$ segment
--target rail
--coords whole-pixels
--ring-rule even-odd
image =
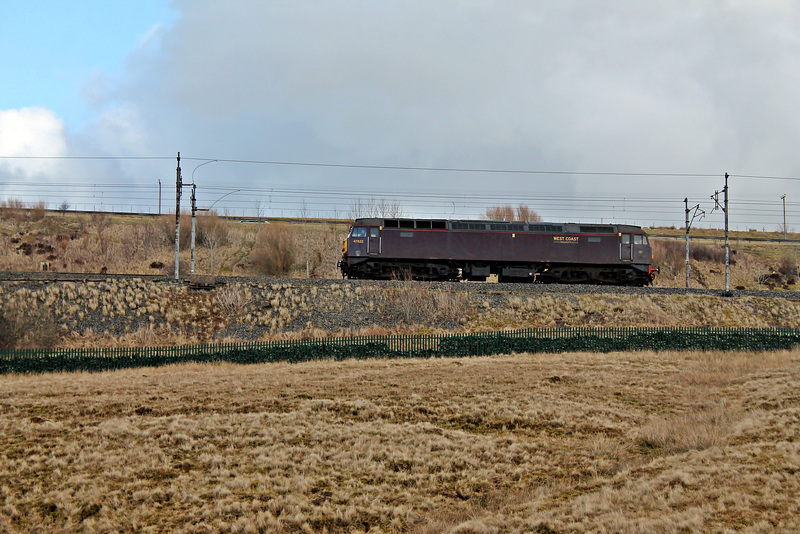
[[[452,335],[414,335],[376,336],[160,347],[76,349],[17,349],[0,351],[0,374],[86,371],[91,372],[195,362],[228,362],[242,364],[277,362],[297,363],[306,361],[381,358],[420,358],[477,356],[527,352],[535,353],[689,350],[758,351],[790,349],[800,344],[800,329],[696,328],[553,328]]]

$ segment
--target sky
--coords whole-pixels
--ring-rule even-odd
[[[278,0],[139,0],[130,3],[101,0],[0,0],[0,200],[14,198],[82,209],[155,212],[175,210],[176,158],[180,151],[183,183],[196,183],[197,206],[236,215],[344,217],[378,211],[421,217],[478,218],[491,205],[526,204],[548,221],[630,222],[647,226],[683,226],[686,202],[706,212],[699,225],[722,227],[723,215],[711,198],[729,180],[731,228],[775,230],[782,223],[784,194],[788,227],[800,226],[800,1],[720,0],[607,0],[434,0]],[[180,207],[190,208],[187,187]]]

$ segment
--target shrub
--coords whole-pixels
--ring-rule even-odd
[[[197,217],[196,224],[196,242],[213,249],[217,246],[223,245],[228,241],[229,228],[227,222],[218,215],[215,211],[211,210]],[[174,233],[174,221],[173,223],[173,235]]]
[[[652,239],[651,243],[653,251],[653,266],[659,268],[664,275],[675,275],[683,270],[685,266],[685,243],[671,240],[660,240]]]
[[[32,221],[40,221],[44,219],[46,211],[46,203],[42,201],[37,202],[33,204],[32,203],[29,212],[29,219]]]
[[[725,251],[723,247],[699,244],[694,245],[690,244],[690,253],[691,259],[698,261],[704,261],[716,263],[724,263],[725,259]]]
[[[19,199],[10,198],[4,201],[0,201],[0,218],[4,220],[10,220],[19,223],[23,222],[26,218],[25,209],[25,203]]]
[[[158,218],[156,224],[163,243],[174,246],[175,242],[175,214],[167,214]],[[183,250],[190,248],[191,232],[191,214],[182,211],[180,221],[180,249]]]
[[[785,256],[779,260],[776,271],[785,276],[796,276],[798,272],[798,267],[797,263],[794,259],[787,256]]]
[[[295,262],[297,255],[296,231],[286,224],[270,224],[262,227],[259,231],[255,245],[250,255],[250,260],[256,272],[262,275],[271,276],[284,276],[289,273]]]
[[[37,348],[52,348],[59,340],[59,330],[53,317],[43,309],[33,310],[21,310],[11,305],[6,305],[0,311],[0,349]]]

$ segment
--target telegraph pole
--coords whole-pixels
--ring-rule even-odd
[[[176,220],[175,243],[175,262],[174,277],[177,282],[179,279],[179,262],[180,240],[180,202],[182,190],[182,180],[180,162],[180,154],[178,151],[177,159],[176,182]]]
[[[783,202],[783,225],[784,241],[788,240],[787,239],[786,215],[786,194],[782,194],[781,198]]]

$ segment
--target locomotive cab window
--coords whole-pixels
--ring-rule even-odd
[[[352,231],[352,237],[366,237],[367,233],[366,232],[366,228],[364,227],[354,227]]]
[[[640,235],[634,235],[634,244],[637,245],[643,245],[644,243],[644,236]]]
[[[376,227],[371,227],[370,230],[370,237],[375,238],[377,238],[379,235],[379,229]]]
[[[630,243],[630,234],[622,234],[621,238],[622,240],[622,244],[629,245]]]

